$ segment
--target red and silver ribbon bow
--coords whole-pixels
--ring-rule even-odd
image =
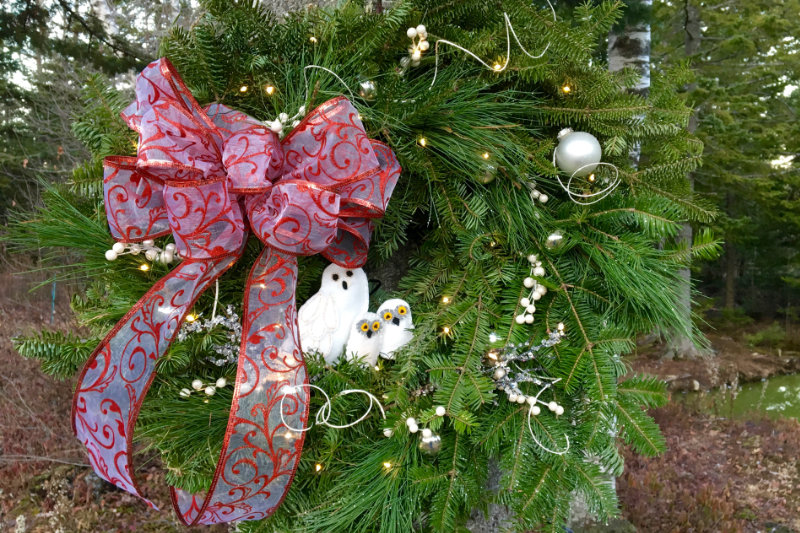
[[[220,457],[208,494],[192,494],[172,488],[173,504],[184,524],[209,524],[266,518],[280,505],[291,483],[300,457],[304,434],[287,430],[280,417],[295,428],[306,425],[308,414],[307,376],[297,329],[295,295],[298,255],[320,254],[341,266],[355,268],[364,265],[374,218],[382,217],[401,170],[392,151],[386,145],[368,138],[352,103],[340,96],[314,109],[283,141],[253,118],[217,103],[201,108],[167,59],[152,62],[137,78],[136,99],[121,115],[139,134],[138,157],[108,157],[105,162],[105,206],[113,237],[131,243],[172,233],[182,262],[156,283],[132,308],[95,350],[81,373],[73,403],[73,429],[86,448],[96,474],[144,500],[133,475],[131,440],[139,409],[153,379],[156,362],[165,353],[197,297],[242,256],[248,226],[266,246],[250,272],[245,289],[242,337],[233,402]],[[285,385],[298,386],[281,402]]]

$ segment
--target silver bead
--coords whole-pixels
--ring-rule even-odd
[[[567,174],[579,177],[585,177],[592,173],[602,158],[602,148],[597,138],[587,132],[576,132],[567,127],[558,134],[559,143],[555,150],[555,160],[558,167]]]
[[[372,80],[363,80],[359,82],[359,94],[364,100],[368,101],[372,101],[376,99],[377,95],[377,87],[376,83]]]
[[[546,247],[551,250],[556,250],[560,248],[564,243],[564,238],[563,234],[559,229],[549,234],[545,242]]]
[[[422,437],[420,440],[419,447],[421,451],[429,455],[434,455],[438,454],[441,449],[442,442],[441,441],[441,436],[433,434],[429,437]]]

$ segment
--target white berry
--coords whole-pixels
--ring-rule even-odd
[[[130,253],[133,255],[138,255],[141,251],[141,246],[138,244],[132,244],[130,247]]]
[[[526,399],[526,401],[529,405],[534,406],[536,402],[536,398],[533,396],[529,396]]]
[[[557,410],[558,406],[558,404],[554,401],[552,401],[548,403],[548,408],[549,410],[554,412]]]
[[[527,258],[530,263],[536,263],[538,259],[536,255],[534,254],[532,254],[527,257]]]
[[[116,260],[118,256],[117,252],[116,252],[112,249],[113,250],[108,250],[105,252],[105,256],[106,260],[111,261],[112,261]]]
[[[535,291],[532,295],[532,299],[535,301],[537,301],[541,299],[542,295],[539,291]]]
[[[419,429],[418,425],[414,424],[412,425],[410,425],[409,428],[410,433],[417,433]]]
[[[125,246],[123,243],[119,242],[115,242],[112,247],[112,250],[119,254],[124,252],[125,250]]]
[[[524,404],[526,401],[526,396],[522,395],[519,395],[516,400],[518,404]]]
[[[445,416],[446,412],[446,408],[443,406],[437,406],[435,411],[436,415],[441,417]]]
[[[541,410],[539,406],[537,405],[533,405],[530,410],[531,414],[534,416],[536,416],[540,414],[541,412]]]
[[[526,306],[526,312],[530,314],[534,313],[536,311],[536,307],[532,304],[530,304]]]
[[[531,302],[529,298],[523,298],[519,301],[522,306],[527,308],[527,307],[531,305]]]
[[[419,49],[423,51],[427,51],[429,49],[430,45],[428,41],[426,40],[424,40],[419,43]]]
[[[419,34],[426,34],[427,32],[426,28],[423,24],[419,24],[415,29],[418,35]]]
[[[416,28],[411,27],[407,29],[407,36],[412,39],[416,37],[417,36],[417,32]]]
[[[393,433],[393,430],[390,428],[385,428],[383,431],[384,436],[388,438],[392,437]]]
[[[525,316],[524,314],[520,314],[515,317],[515,320],[517,324],[521,324],[525,323]]]
[[[503,368],[499,368],[497,369],[496,369],[493,375],[494,379],[498,380],[503,378],[506,374],[506,372]]]
[[[157,258],[158,254],[155,250],[151,249],[147,249],[145,253],[145,258],[149,261],[153,261]]]
[[[142,245],[149,248],[154,246],[154,240],[150,239],[148,239],[143,241],[142,240]]]
[[[545,203],[548,201],[549,197],[545,194],[541,194],[540,193],[539,200],[541,203]]]
[[[214,386],[207,386],[204,391],[206,395],[211,396],[215,395],[216,389]]]
[[[540,199],[541,195],[541,194],[537,189],[536,191],[535,189],[531,191],[531,196],[534,200],[539,199]]]
[[[528,324],[532,324],[534,321],[534,316],[529,314],[525,316],[525,323]]]
[[[168,243],[165,247],[165,251],[174,252],[176,248],[176,245],[173,243]]]
[[[408,417],[406,421],[407,426],[409,426],[416,425],[416,421],[415,418],[411,417]]]
[[[191,385],[193,389],[198,391],[202,389],[203,388],[203,384],[202,380],[198,379],[196,379],[192,381]]]
[[[516,393],[512,393],[508,395],[508,398],[509,402],[516,403],[518,396]]]
[[[222,388],[226,387],[227,383],[227,379],[225,377],[221,377],[217,379],[215,384],[217,388]]]
[[[191,390],[187,389],[188,388],[183,388],[179,393],[181,397],[189,397],[191,394]]]
[[[535,280],[531,277],[526,277],[523,282],[524,286],[527,288],[531,288],[535,285]]]
[[[533,275],[539,277],[541,277],[545,275],[545,271],[543,267],[539,266],[533,269]]]
[[[270,122],[270,130],[275,133],[280,134],[282,131],[283,127],[282,123],[278,120],[277,120]]]
[[[172,251],[166,250],[161,254],[161,260],[164,264],[168,264],[172,262],[174,260],[174,256]]]
[[[432,435],[432,431],[428,428],[424,428],[422,431],[422,436],[425,438],[430,438]]]
[[[280,122],[284,123],[289,120],[288,119],[289,117],[287,113],[283,112],[279,114],[278,118]]]
[[[555,411],[557,416],[563,415],[564,414],[564,410],[563,406],[559,405]]]

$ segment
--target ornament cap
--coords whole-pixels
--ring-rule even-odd
[[[560,130],[557,136],[558,140],[562,139],[575,131],[571,128],[567,127]]]

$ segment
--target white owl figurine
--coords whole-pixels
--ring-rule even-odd
[[[375,313],[368,312],[356,320],[351,328],[349,337],[345,351],[345,356],[348,361],[361,360],[362,362],[371,366],[375,366],[381,350],[383,331],[383,323],[379,316]]]
[[[384,324],[382,337],[381,356],[387,359],[394,359],[394,353],[410,342],[413,338],[412,330],[414,329],[412,318],[411,308],[405,300],[399,299],[391,299],[384,302],[379,308],[377,313]]]
[[[367,312],[369,304],[369,292],[367,276],[362,269],[349,269],[332,263],[323,272],[320,289],[300,307],[298,314],[298,323],[301,346],[304,352],[319,352],[328,364],[335,364],[341,356],[349,335],[351,327],[355,320]]]

